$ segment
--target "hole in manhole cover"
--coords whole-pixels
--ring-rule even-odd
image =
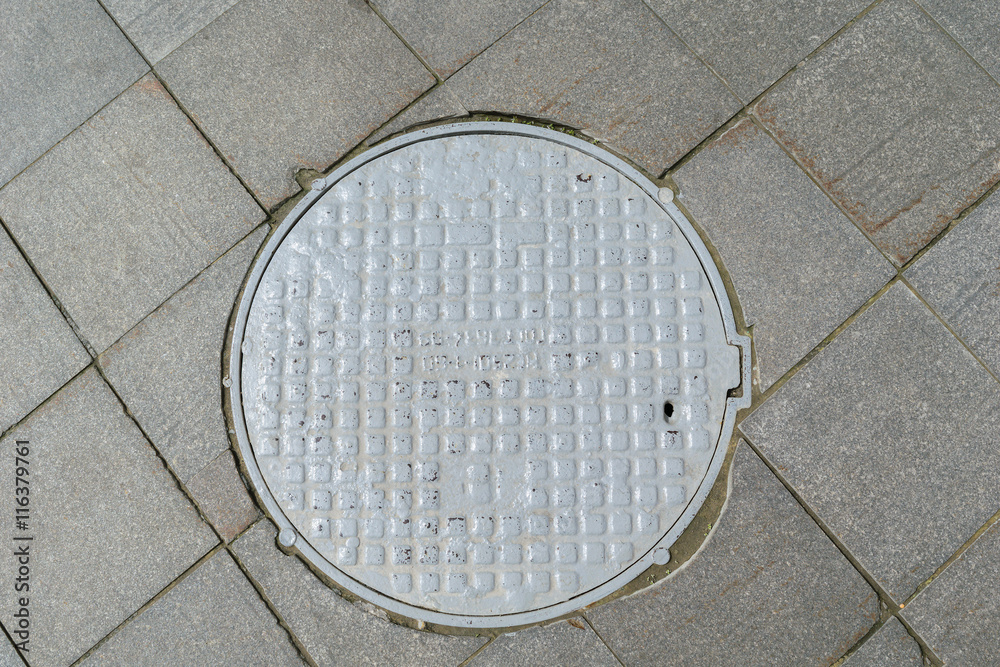
[[[748,376],[747,339],[738,336],[720,276],[702,242],[677,208],[631,167],[596,147],[558,132],[503,123],[466,123],[412,133],[359,156],[317,185],[273,235],[251,272],[237,312],[231,361],[233,417],[244,464],[268,512],[281,529],[280,539],[341,587],[396,614],[453,627],[505,627],[550,619],[590,604],[623,586],[653,563],[667,562],[668,549],[695,515],[719,472],[741,399],[727,397]]]

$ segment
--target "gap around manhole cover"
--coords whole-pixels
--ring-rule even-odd
[[[339,586],[396,614],[451,627],[506,627],[548,620],[592,603],[627,584],[648,566],[669,559],[669,548],[696,514],[718,474],[731,436],[736,409],[749,404],[749,340],[738,335],[722,280],[705,246],[676,206],[640,174],[607,152],[562,133],[507,123],[481,122],[442,126],[405,135],[360,155],[315,185],[272,236],[252,269],[235,315],[228,390],[240,455],[262,504],[280,529],[280,540]],[[729,396],[742,383],[742,398]]]

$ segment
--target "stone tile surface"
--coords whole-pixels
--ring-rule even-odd
[[[99,357],[99,361],[108,378],[171,467],[185,483],[230,446],[222,409],[222,353],[227,327],[234,302],[256,252],[265,237],[266,228],[260,228],[233,248]]]
[[[372,145],[387,137],[410,127],[435,120],[467,115],[467,112],[450,89],[447,83],[439,85],[366,140],[365,144]]]
[[[25,663],[21,660],[13,646],[6,637],[0,637],[0,667],[24,667]],[[11,622],[7,621],[8,625]]]
[[[744,102],[750,102],[870,4],[870,0],[769,0],[735,3],[722,0],[651,0],[648,5],[724,78]]]
[[[919,645],[906,631],[902,624],[893,616],[853,654],[843,663],[843,667],[922,667],[924,663]]]
[[[547,119],[585,130],[603,139],[648,170],[659,174],[731,117],[742,105],[725,87],[644,4],[636,0],[611,1],[553,0],[448,80],[453,90],[467,110],[505,113]]]
[[[1000,88],[933,21],[909,0],[885,0],[774,89],[754,108],[757,115],[892,259],[902,265],[1000,177]]]
[[[902,613],[904,617],[937,655],[948,665],[996,665],[997,655],[997,638],[1000,634],[1000,599],[997,595],[997,582],[1000,578],[1000,524],[994,524],[970,548],[914,599]]]
[[[186,665],[304,665],[289,637],[227,552],[220,550],[114,635],[82,664],[89,666]]]
[[[92,346],[100,353],[243,236],[265,215],[196,131],[152,75],[143,78],[0,192],[0,215]]]
[[[353,666],[377,666],[393,664],[405,656],[407,667],[457,665],[469,657],[486,640],[476,637],[455,637],[416,631],[389,623],[349,603],[324,584],[297,557],[284,555],[275,544],[276,531],[269,521],[263,519],[234,543],[234,549],[238,557],[314,660],[320,665],[340,664],[348,655]]]
[[[407,0],[375,0],[375,4],[389,22],[421,57],[443,78],[448,77],[542,5],[547,0],[510,0],[494,3],[472,3],[461,0],[442,0],[432,3],[418,3]]]
[[[90,362],[90,357],[6,233],[0,229],[0,355],[0,433],[22,418]]]
[[[588,614],[596,629],[626,665],[713,665],[829,664],[838,659],[867,632],[879,616],[877,595],[749,447],[741,443],[734,459],[728,504],[700,554],[667,580],[631,596],[593,609]]]
[[[728,131],[673,174],[680,189],[679,201],[684,204],[715,246],[736,287],[746,323],[754,325],[753,336],[761,389],[765,390],[827,336],[895,274],[893,267],[768,135],[747,119]]]
[[[967,351],[903,284],[898,282],[740,425],[744,433],[757,445],[866,568],[900,603],[1000,508],[1000,486],[996,472],[1000,467],[1000,387]]]
[[[97,372],[91,368],[67,386],[0,443],[0,492],[7,498],[14,498],[14,456],[10,455],[17,441],[29,441],[31,512],[27,531],[15,531],[12,520],[5,534],[10,541],[15,533],[31,536],[30,611],[33,621],[29,648],[32,667],[70,664],[208,551],[218,541],[177,487],[173,478]],[[18,594],[11,585],[0,591],[0,609],[4,618],[11,618]],[[0,567],[7,581],[14,582],[15,559],[7,558]]]
[[[302,168],[323,170],[434,84],[434,78],[364,2],[308,3],[275,3],[264,0],[244,0],[162,61],[156,69],[266,206],[273,207],[299,190],[293,171]]]
[[[258,517],[260,513],[238,471],[233,454],[228,450],[223,452],[213,461],[187,482],[188,490],[205,515],[224,539],[229,542],[250,525]]]
[[[1000,375],[1000,231],[1000,196],[994,193],[954,228],[908,270],[905,276],[918,292],[996,374]]]
[[[996,79],[1000,79],[1000,22],[996,18],[1000,13],[1000,0],[920,0],[920,4]]]
[[[41,3],[0,2],[0,24],[7,26],[0,51],[0,137],[0,187],[7,182],[147,71],[147,65],[95,0],[55,0]]]
[[[620,663],[587,623],[580,618],[570,621],[563,621],[546,626],[533,628],[499,636],[470,662],[470,667],[509,667],[513,665],[558,665],[562,667],[620,667]]]
[[[238,0],[105,0],[104,4],[123,30],[147,59],[155,64],[235,4]]]

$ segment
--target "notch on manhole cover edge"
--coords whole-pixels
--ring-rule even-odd
[[[738,334],[724,283],[704,243],[674,203],[638,172],[605,151],[563,133],[510,123],[478,122],[440,126],[400,136],[360,155],[316,183],[273,234],[255,262],[235,312],[227,388],[240,457],[262,503],[290,548],[339,586],[396,614],[451,627],[507,627],[550,620],[597,601],[625,585],[662,557],[696,515],[719,473],[731,438],[737,409],[750,405],[750,340]],[[741,397],[728,396],[730,387],[712,387],[704,406],[664,401],[664,385],[631,387],[625,380],[668,377],[657,351],[689,352],[659,329],[682,324],[677,311],[701,307],[718,320],[717,355],[736,359],[729,385],[742,387]],[[661,483],[651,507],[636,483],[614,499],[586,495],[582,484],[649,475],[652,461],[654,480],[679,471],[660,436],[676,408],[700,429],[698,410],[714,425],[706,451],[691,459],[703,469],[668,516],[670,526],[652,524],[669,492]],[[600,360],[590,372],[507,363],[487,349],[541,345],[539,359],[560,348]],[[708,282],[680,296],[682,275],[649,271],[668,246],[693,253],[687,280],[696,272]],[[399,295],[388,282],[423,271],[434,278],[438,291]],[[593,296],[575,300],[567,314],[552,290],[591,290],[591,285],[562,284],[575,273],[594,276]],[[581,453],[578,442],[556,444],[556,436],[591,437],[598,431],[597,453]],[[445,332],[487,361],[439,349]],[[551,464],[573,471],[573,492],[551,480]],[[475,495],[473,476],[482,475],[505,500]],[[621,384],[601,373],[602,353],[618,359]],[[577,524],[557,528],[555,521],[599,500],[608,511],[576,511]],[[438,353],[421,356],[414,374],[412,350],[422,334]],[[471,412],[488,403],[500,423],[473,424]],[[497,384],[496,395],[476,396],[469,385],[478,378]],[[425,505],[420,493],[433,488],[443,474],[452,484]],[[270,345],[269,362],[296,364],[267,377],[261,352]],[[389,346],[367,375],[361,365],[379,344]],[[328,377],[343,393],[316,394],[317,380]],[[408,421],[392,422],[395,397],[407,405]],[[541,325],[528,328],[531,304],[541,299]],[[376,366],[393,348],[406,367]],[[538,210],[515,210],[524,195],[537,195]],[[478,451],[465,436],[499,436]],[[305,355],[287,347],[297,326]],[[462,383],[462,395],[445,396],[448,379]],[[511,321],[532,340],[510,341]],[[645,426],[647,397],[659,430]],[[408,385],[406,395],[388,396],[391,383]],[[650,456],[642,436],[652,430],[657,438]],[[585,250],[582,267],[574,267],[570,250]],[[561,403],[550,398],[556,384],[569,392]],[[293,411],[303,416],[302,424],[281,424]],[[694,349],[692,365],[704,364],[705,351]],[[409,447],[386,441],[409,433]],[[585,299],[603,311],[576,310]],[[363,349],[366,332],[374,335],[375,348]],[[691,448],[691,433],[680,433],[682,448]],[[372,385],[387,395],[359,395]],[[582,240],[572,222],[589,227]],[[330,368],[316,366],[318,357],[330,358]],[[508,483],[515,468],[523,485]],[[330,427],[305,422],[330,418]],[[596,397],[579,394],[597,385]],[[503,380],[511,399],[499,396]],[[645,291],[660,288],[662,300]],[[328,470],[313,475],[310,464]]]

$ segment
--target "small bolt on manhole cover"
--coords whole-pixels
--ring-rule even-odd
[[[450,125],[404,135],[354,159],[315,186],[275,232],[250,274],[235,316],[228,391],[242,460],[262,502],[280,530],[279,539],[341,587],[396,614],[453,627],[505,627],[547,620],[591,604],[628,583],[652,563],[666,562],[670,547],[699,510],[723,463],[737,408],[749,403],[749,340],[739,335],[721,278],[703,242],[668,196],[620,159],[564,133],[506,123],[475,122]],[[729,396],[742,383],[743,398]]]

